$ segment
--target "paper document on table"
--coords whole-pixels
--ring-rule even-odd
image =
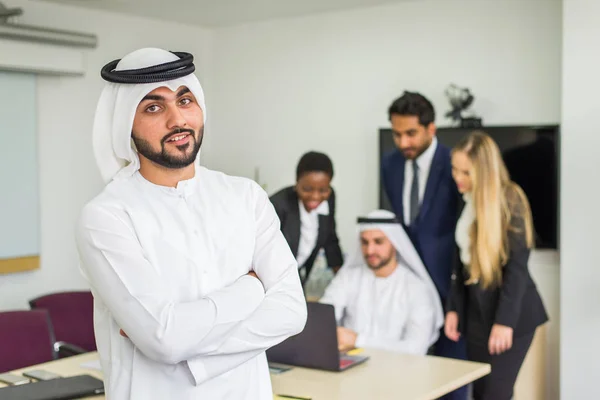
[[[351,356],[360,354],[364,351],[363,350],[362,348],[356,348],[347,352],[346,354]]]
[[[98,370],[98,371],[102,371],[100,361],[98,360],[95,360],[87,362],[81,364],[80,366],[83,368]]]

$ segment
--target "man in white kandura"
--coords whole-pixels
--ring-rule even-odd
[[[78,222],[76,235],[82,270],[94,295],[95,333],[108,399],[156,399],[267,400],[273,397],[265,350],[302,330],[306,320],[306,307],[294,257],[279,229],[279,221],[266,193],[252,180],[230,176],[201,167],[198,160],[206,114],[203,91],[194,73],[193,55],[149,48],[136,51],[103,67],[101,76],[108,82],[100,97],[94,122],[93,145],[97,163],[106,184],[104,190],[84,207]]]
[[[378,348],[391,351],[415,354],[426,354],[429,348],[438,338],[439,330],[443,323],[443,311],[436,289],[412,243],[393,213],[383,210],[372,211],[366,218],[358,218],[358,234],[360,243],[353,257],[348,258],[328,287],[319,302],[334,305],[338,328],[338,340],[339,350],[343,352],[356,348]]]

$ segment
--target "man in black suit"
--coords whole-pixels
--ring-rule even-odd
[[[333,166],[329,157],[322,153],[310,151],[302,156],[297,166],[296,175],[296,184],[282,189],[270,197],[281,223],[281,230],[298,262],[303,286],[308,278],[316,258],[320,249],[324,249],[328,264],[336,272],[344,262],[336,231],[335,212],[335,194],[331,186],[331,181],[333,177]]]

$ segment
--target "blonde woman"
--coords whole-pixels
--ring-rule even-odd
[[[445,322],[445,335],[456,342],[463,334],[467,340],[468,359],[491,364],[492,372],[473,384],[474,400],[508,400],[512,398],[514,384],[537,327],[547,321],[548,317],[541,299],[528,270],[528,260],[534,237],[530,207],[523,190],[510,179],[496,143],[486,133],[474,132],[462,140],[452,151],[452,175],[465,202],[456,227],[457,258]]]

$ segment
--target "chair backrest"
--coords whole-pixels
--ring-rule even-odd
[[[32,309],[45,309],[49,312],[56,340],[69,343],[80,347],[88,351],[96,351],[96,346],[93,322],[93,297],[90,291],[70,291],[45,295],[32,300],[29,302]]]
[[[44,310],[26,310],[22,311],[14,311],[0,312],[0,373],[33,365],[50,361],[56,358],[56,354],[53,346],[55,341],[53,335],[50,319],[48,312]]]

